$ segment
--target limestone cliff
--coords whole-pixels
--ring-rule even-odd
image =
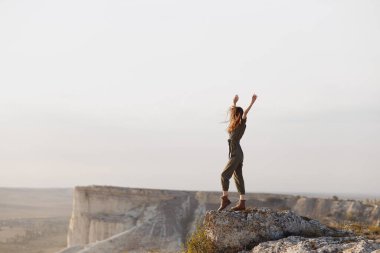
[[[219,202],[219,192],[172,191],[168,190],[140,189],[105,186],[89,186],[85,187],[76,187],[74,192],[73,207],[68,236],[68,249],[61,252],[102,252],[99,247],[105,247],[107,253],[117,253],[126,251],[131,252],[145,252],[149,250],[160,249],[164,252],[177,252],[180,248],[189,232],[193,229],[196,222],[205,215],[206,211],[217,209]],[[348,218],[367,221],[371,224],[376,225],[380,223],[380,208],[376,205],[366,205],[359,201],[352,201],[309,198],[297,196],[268,194],[247,194],[247,207],[267,207],[277,210],[292,210],[297,214],[317,219],[327,223],[334,221],[344,220]],[[236,195],[232,194],[231,199],[237,199]]]
[[[158,190],[138,189],[134,189],[115,187],[104,187],[94,186],[92,187],[76,187],[74,195],[74,200],[73,211],[70,223],[68,238],[68,246],[83,245],[106,239],[118,234],[125,235],[123,240],[125,244],[125,248],[131,250],[164,248],[170,251],[176,251],[184,240],[194,220],[194,214],[199,204],[198,203],[195,192],[185,192]]]

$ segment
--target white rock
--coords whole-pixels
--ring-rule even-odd
[[[253,250],[248,252],[255,253],[306,253],[310,252],[319,253],[333,253],[337,252],[350,253],[367,253],[378,252],[377,249],[380,249],[380,244],[377,244],[362,237],[330,237],[308,238],[301,237],[295,236],[291,236],[286,238],[275,241],[264,242],[253,248]],[[244,251],[245,253],[249,251]]]
[[[334,230],[329,228],[315,220],[299,216],[291,211],[276,211],[266,208],[255,208],[244,212],[216,211],[210,211],[206,213],[204,223],[207,234],[217,247],[217,251],[225,253],[230,252],[234,253],[240,250],[249,249],[262,242],[281,239],[292,235],[296,235],[309,237],[332,236],[339,236],[348,235],[348,232]]]

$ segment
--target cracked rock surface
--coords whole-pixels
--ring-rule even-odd
[[[204,222],[208,237],[215,243],[218,252],[229,253],[234,253],[243,250],[249,250],[263,242],[277,240],[291,236],[314,237],[341,237],[351,235],[347,232],[341,231],[329,228],[315,220],[300,216],[291,211],[277,211],[267,208],[255,208],[243,212],[217,211],[207,211]]]
[[[305,253],[309,252],[320,253],[336,253],[340,252],[345,253],[371,253],[380,252],[380,245],[373,242],[362,237],[329,237],[307,238],[296,236],[292,236],[275,241],[264,242],[255,247],[252,251],[242,251],[239,253]]]

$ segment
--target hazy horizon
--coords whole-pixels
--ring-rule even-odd
[[[289,192],[379,194],[380,162],[378,151],[380,147],[380,46],[380,1],[246,1],[230,4],[226,1],[198,1],[186,2],[145,0],[141,1],[98,0],[92,1],[0,1],[0,31],[4,39],[0,40],[0,104],[0,187],[51,187],[70,188],[77,185],[110,185],[145,188],[217,191],[221,189],[220,176],[228,157],[226,113],[234,95],[239,94],[241,100],[237,104],[246,108],[253,92],[259,94],[256,103],[248,116],[246,133],[241,141],[245,157],[243,171],[248,192]],[[231,191],[237,191],[231,179]]]
[[[251,191],[246,194],[252,194],[250,193],[259,194],[289,195],[301,196],[313,198],[331,198],[336,196],[340,199],[345,199],[349,200],[352,199],[358,200],[377,199],[380,197],[380,193],[371,194],[350,192],[343,193],[341,192],[289,192],[285,191],[281,192],[265,192],[267,191],[259,192],[255,191]],[[16,186],[6,187],[0,186],[0,190],[6,190],[15,191],[19,190],[23,191],[28,190],[42,191],[53,190],[69,190],[73,192],[76,186],[70,187],[20,187]],[[82,187],[99,186],[104,187],[110,186],[111,187],[119,187],[137,189],[159,190],[170,191],[187,191],[218,192],[219,190],[208,191],[200,189],[196,190],[177,189],[167,188],[160,188],[138,187],[134,187],[114,185],[76,185]],[[233,194],[239,194],[234,188],[232,191]]]

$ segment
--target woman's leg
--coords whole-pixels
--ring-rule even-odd
[[[230,158],[221,175],[221,182],[223,190],[223,195],[221,198],[221,202],[218,211],[220,211],[226,208],[231,202],[228,198],[229,181],[233,174],[238,164],[236,159],[232,158]]]
[[[245,210],[245,189],[243,176],[242,171],[243,162],[240,162],[236,170],[234,172],[234,178],[236,186],[240,195],[240,199],[237,205],[230,209],[233,211],[240,211]]]
[[[229,185],[229,181],[239,164],[239,162],[238,160],[234,158],[230,158],[222,173],[221,174],[221,182],[223,191],[223,195],[228,195]]]
[[[237,167],[234,171],[233,176],[234,174],[234,180],[238,191],[240,195],[240,199],[242,199],[244,200],[245,191],[245,187],[244,180],[242,172],[243,162],[240,162]]]

